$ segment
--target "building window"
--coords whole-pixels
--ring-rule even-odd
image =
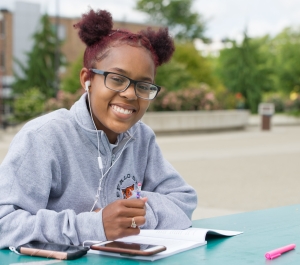
[[[0,35],[3,39],[5,35],[5,21],[3,16],[1,20],[0,18]]]
[[[3,50],[0,54],[0,66],[1,70],[5,70],[5,54]]]
[[[66,29],[64,25],[60,24],[58,24],[58,38],[61,42],[62,41],[66,39]],[[52,24],[52,29],[55,34],[56,32],[56,24]]]
[[[66,38],[66,30],[64,25],[60,24],[59,23],[58,32],[58,36],[61,41],[65,40]]]

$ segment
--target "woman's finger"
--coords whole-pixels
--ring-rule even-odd
[[[135,216],[137,217],[128,218],[128,227],[131,228],[137,228],[145,223],[146,220],[144,216]]]

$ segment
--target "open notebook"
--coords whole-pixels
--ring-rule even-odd
[[[207,234],[211,234],[225,236],[234,236],[243,233],[243,232],[223,230],[208,229],[200,228],[191,228],[184,230],[141,230],[140,234],[136,236],[132,236],[121,238],[116,241],[119,241],[144,244],[157,245],[163,245],[167,247],[167,250],[150,256],[125,256],[117,253],[107,252],[95,250],[89,250],[89,253],[111,256],[134,259],[145,260],[149,260],[153,261],[159,259],[164,258],[177,253],[184,251],[207,244],[205,238]]]

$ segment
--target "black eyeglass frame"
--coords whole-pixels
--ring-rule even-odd
[[[113,91],[119,92],[123,92],[127,90],[130,86],[132,84],[134,84],[135,95],[140,98],[144,99],[145,100],[153,100],[157,96],[161,89],[161,87],[155,84],[148,82],[142,81],[138,81],[131,79],[128,77],[121,74],[116,73],[112,72],[104,71],[97,69],[91,68],[88,70],[96,74],[102,75],[105,77],[104,82],[105,86],[109,89]],[[117,90],[107,87],[106,82],[106,78],[108,74],[115,74],[123,77],[129,80],[130,81],[126,88],[122,90]],[[144,98],[138,95],[137,95],[136,91],[136,87],[137,83],[144,83],[152,85],[156,87],[157,87],[157,92],[154,98],[150,99],[151,98]]]

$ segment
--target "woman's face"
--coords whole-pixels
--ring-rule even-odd
[[[121,133],[126,131],[142,118],[150,103],[150,101],[139,98],[135,94],[133,83],[125,92],[116,92],[109,89],[104,85],[104,76],[102,75],[95,74],[91,80],[90,92],[91,108],[96,128],[105,132],[110,142],[115,143],[118,135]],[[121,45],[123,46],[114,47],[110,49],[107,56],[96,64],[96,68],[103,71],[107,71],[117,73],[128,77],[134,80],[143,81],[154,83],[155,70],[155,66],[150,54],[147,50],[141,47],[134,47],[127,45]],[[87,79],[88,70],[84,67],[81,72],[81,83],[84,88],[84,83]]]

